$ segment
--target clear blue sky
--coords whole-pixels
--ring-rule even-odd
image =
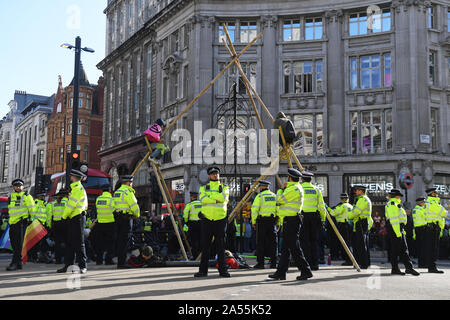
[[[11,1],[1,0],[0,8],[0,120],[9,110],[8,103],[13,99],[15,90],[25,91],[29,93],[49,96],[56,93],[58,82],[58,74],[62,76],[63,86],[67,86],[72,80],[74,73],[74,51],[61,48],[61,44],[66,43],[75,44],[75,37],[80,36],[82,40],[82,47],[89,47],[95,50],[95,54],[83,52],[81,58],[90,83],[96,83],[102,72],[95,67],[105,56],[105,41],[106,19],[103,12],[106,7],[107,0],[15,0]]]

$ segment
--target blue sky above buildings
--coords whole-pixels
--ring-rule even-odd
[[[75,37],[80,36],[82,40],[82,47],[89,47],[95,50],[94,54],[83,52],[81,57],[85,71],[90,82],[95,84],[102,73],[95,66],[105,57],[105,34],[106,26],[103,11],[106,7],[106,0],[17,0],[15,1],[0,1],[0,27],[1,33],[0,69],[2,70],[0,80],[0,120],[9,110],[8,103],[13,99],[15,90],[20,90],[32,94],[49,96],[56,93],[58,82],[58,74],[62,76],[63,86],[68,86],[74,75],[74,52],[60,47],[62,43],[75,44]]]

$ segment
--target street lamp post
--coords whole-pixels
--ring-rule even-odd
[[[64,44],[60,46],[68,49],[75,49],[75,60],[74,81],[73,85],[74,85],[73,101],[72,108],[73,112],[72,119],[72,126],[71,149],[71,155],[77,152],[77,143],[78,121],[78,115],[79,93],[79,78],[80,74],[81,54],[81,50],[91,53],[95,52],[93,49],[85,47],[86,48],[81,48],[81,38],[76,36],[75,46],[68,44]],[[66,189],[69,184],[70,172],[72,163],[71,161],[71,157],[67,157],[66,166]]]

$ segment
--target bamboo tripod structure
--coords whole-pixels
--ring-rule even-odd
[[[264,129],[259,113],[252,95],[254,95],[260,103],[263,109],[272,121],[274,123],[274,119],[270,112],[249,81],[242,68],[239,60],[237,60],[236,65],[242,78],[252,105],[254,111],[260,125],[261,129]],[[292,157],[301,171],[305,171],[292,149],[292,145],[287,145],[281,127],[279,129],[283,144],[282,152],[286,157],[290,168],[293,168],[291,157]],[[339,232],[331,218],[327,210],[326,211],[326,216],[328,221],[332,227],[347,254],[358,272],[361,271],[359,266]],[[254,184],[243,198],[237,205],[229,217],[229,223],[233,220],[237,212],[248,199],[249,199],[256,189],[252,188],[257,185],[256,181]],[[222,24],[227,39],[228,45],[224,40],[224,45],[232,58],[236,59],[237,55],[225,24]],[[277,174],[277,183],[281,186],[281,182]],[[257,182],[261,180],[263,176],[261,176],[257,181]],[[267,136],[266,138],[268,143]]]

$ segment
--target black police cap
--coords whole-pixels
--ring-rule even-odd
[[[392,189],[389,191],[389,195],[396,196],[403,196],[402,192],[398,189]]]
[[[120,177],[120,180],[123,182],[133,182],[134,176],[132,175],[124,175]]]
[[[12,181],[12,186],[22,186],[24,185],[24,181],[20,179],[14,179],[16,180]]]
[[[361,190],[366,191],[367,187],[363,185],[355,185],[352,187],[356,190]]]
[[[265,180],[260,180],[259,183],[260,186],[269,186],[271,183],[269,181]]]
[[[340,198],[349,198],[348,194],[346,193],[341,193]]]
[[[430,188],[426,189],[426,193],[429,194],[435,192],[437,192],[437,188],[435,187]]]
[[[288,171],[289,176],[296,178],[300,178],[302,175],[303,174],[299,171],[295,169],[291,168],[289,168]]]
[[[220,169],[217,167],[209,167],[207,170],[207,174],[209,175],[213,173],[220,173]]]
[[[415,200],[417,203],[424,202],[426,200],[425,197],[420,197]]]
[[[197,196],[200,194],[197,192],[190,192],[190,195],[193,196]]]
[[[308,178],[312,178],[314,175],[314,174],[310,172],[305,171],[301,173],[302,177]]]
[[[108,191],[112,189],[111,185],[107,184],[101,186],[102,191]]]

